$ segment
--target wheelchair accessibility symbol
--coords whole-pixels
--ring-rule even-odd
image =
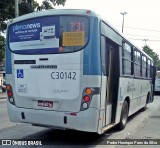
[[[23,69],[17,69],[17,78],[24,78],[24,76]]]

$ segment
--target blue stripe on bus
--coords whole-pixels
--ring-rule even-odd
[[[19,54],[46,54],[59,53],[59,48],[44,48],[42,49],[34,49],[20,50],[15,50],[14,53]]]
[[[91,17],[90,28],[90,36],[89,43],[84,50],[83,63],[83,75],[101,75],[101,67],[100,50],[100,33],[98,19],[99,18]]]
[[[12,68],[11,64],[12,66],[11,61],[11,52],[9,48],[7,43],[8,41],[7,42],[8,38],[7,37],[6,42],[6,74],[12,74]]]

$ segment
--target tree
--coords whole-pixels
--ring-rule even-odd
[[[38,11],[49,9],[53,9],[52,4],[51,6],[51,2],[50,4],[47,0],[45,0],[43,1],[41,7],[40,4],[37,8],[37,12]]]
[[[67,0],[43,0],[42,5],[40,5],[37,7],[37,11],[45,10],[49,9],[53,9],[55,7],[52,7],[57,5],[59,5],[57,6],[62,5],[64,6],[66,1]],[[52,6],[52,5],[53,5],[54,6]]]
[[[143,51],[146,53],[152,58],[157,69],[158,70],[160,70],[160,61],[159,56],[156,52],[152,51],[154,50],[150,48],[150,47],[146,45],[143,47]]]
[[[19,0],[19,14],[20,16],[23,15],[34,12],[35,10],[39,5],[35,0]]]
[[[36,11],[39,11],[48,9],[52,9],[55,7],[53,6],[59,5],[63,5],[64,7],[66,0],[43,0],[42,5],[38,5],[40,4],[35,0],[19,0],[19,14],[20,16],[26,14]],[[7,21],[14,18],[15,16],[15,0],[0,0],[0,31],[2,31],[2,32],[6,29],[7,25],[6,26]]]
[[[3,32],[6,28],[7,27],[6,23],[8,20],[13,18],[14,14],[14,8],[13,10],[14,6],[14,1],[12,0],[11,1],[7,0],[0,0],[0,31]]]
[[[53,9],[53,6],[60,5],[65,5],[66,0],[43,0],[42,5],[40,5],[34,0],[19,0],[19,14],[20,16],[26,14],[36,11],[39,11],[49,9]],[[15,17],[15,0],[0,0],[0,33],[5,31],[7,27],[7,22]],[[4,37],[0,35],[0,62],[2,62],[4,58],[4,52],[5,38]]]
[[[5,51],[5,38],[4,37],[0,35],[0,66],[3,61],[4,63]]]

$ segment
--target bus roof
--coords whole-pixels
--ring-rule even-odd
[[[93,11],[92,10],[82,9],[52,9],[48,10],[35,12],[20,16],[11,20],[9,24],[10,24],[21,21],[32,18],[44,16],[57,15],[80,15],[93,16],[98,18],[102,20],[113,30],[125,40],[137,49],[141,51],[144,55],[148,57],[148,58],[154,60],[141,49],[136,46],[128,39],[117,30],[108,22],[99,15]]]
[[[50,9],[48,10],[35,12],[23,15],[13,19],[11,22],[12,23],[18,22],[23,20],[32,18],[44,16],[57,15],[79,15],[94,16],[98,16],[95,12],[90,10],[84,9]]]
[[[132,45],[134,47],[140,51],[142,52],[140,53],[142,53],[146,56],[153,61],[153,59],[146,53],[140,48],[133,43],[121,33],[116,29],[108,22],[104,19],[102,18],[101,18],[107,25],[119,35],[126,41]]]

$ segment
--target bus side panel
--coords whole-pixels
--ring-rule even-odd
[[[105,118],[106,106],[107,103],[106,100],[107,102],[106,97],[107,83],[107,77],[106,76],[102,76],[101,89],[101,103],[100,110],[101,110],[100,114],[101,120],[100,119],[101,123],[99,121],[99,130],[103,128],[101,127],[105,127],[106,126],[105,123],[106,118],[105,120],[106,116]],[[110,119],[107,120],[110,121]],[[107,117],[109,118],[108,115]]]
[[[99,31],[100,33],[99,27],[98,18],[91,17],[90,28],[91,28],[90,31],[90,41],[87,46],[87,47],[89,47],[84,50],[83,65],[83,75],[97,75],[101,76],[101,71],[102,73],[101,67],[100,50],[100,35]]]
[[[128,96],[129,100],[129,116],[133,114],[143,107],[145,106],[145,104],[147,97],[148,93],[151,92],[151,87],[150,80],[142,79],[137,79],[129,78],[121,77],[120,79],[120,83],[119,92],[118,101],[116,117],[116,123],[118,123],[120,121],[121,109],[125,98],[126,99]]]
[[[98,120],[97,129],[98,133],[101,133],[101,129],[99,129],[99,124],[101,128],[102,126],[102,120],[103,118],[101,113],[100,115],[101,109],[101,98],[100,94],[101,90],[101,75],[102,71],[101,67],[100,42],[100,34],[99,19],[95,17],[90,17],[90,41],[87,46],[88,47],[84,50],[83,67],[83,72],[84,78],[83,82],[85,82],[87,87],[95,87],[99,88],[99,94],[93,96],[93,97],[91,101],[90,108],[94,108],[98,109],[99,113],[98,116]]]
[[[138,107],[137,110],[138,110],[145,106],[146,102],[147,96],[150,92],[150,95],[152,93],[151,88],[151,80],[147,79],[149,80],[145,79],[141,79],[143,80],[137,80],[136,84],[137,82],[137,85],[140,85],[141,87],[140,91],[141,89],[141,93],[139,94],[139,98],[140,98],[138,103]],[[136,88],[138,88],[137,86]],[[134,83],[135,85],[135,82]]]
[[[119,87],[118,100],[117,104],[116,119],[116,123],[119,123],[120,119],[122,106],[124,101],[127,97],[129,98],[131,103],[130,104],[129,114],[131,112],[132,112],[137,105],[137,104],[136,100],[132,100],[132,89],[131,91],[130,86],[134,85],[133,84],[133,78],[128,78],[120,77],[119,82]]]

